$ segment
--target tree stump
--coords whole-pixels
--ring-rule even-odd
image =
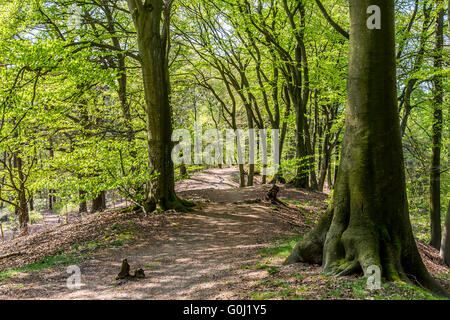
[[[122,262],[121,270],[120,271],[116,278],[116,280],[127,279],[135,278],[139,279],[141,278],[145,278],[145,274],[143,269],[139,268],[139,269],[134,270],[133,274],[130,274],[130,266],[127,261],[127,259],[124,259]]]
[[[129,271],[130,271],[130,267],[127,261],[127,259],[123,259],[121,269],[119,273],[116,278],[116,280],[123,279],[124,279],[130,276]]]
[[[140,268],[140,269],[135,270],[134,273],[133,277],[138,278],[145,278],[145,274],[143,269]]]
[[[278,200],[277,197],[277,195],[279,191],[279,187],[275,184],[273,184],[273,185],[266,195],[265,198],[267,200],[272,202]]]
[[[275,184],[273,184],[273,185],[266,195],[265,196],[265,200],[269,201],[273,204],[285,206],[287,205],[285,204],[277,198],[278,193],[280,190],[280,188]]]

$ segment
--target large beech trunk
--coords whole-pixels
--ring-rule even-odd
[[[350,0],[350,14],[351,26],[346,124],[339,170],[332,201],[327,211],[316,227],[297,244],[285,263],[305,262],[322,263],[325,274],[344,275],[361,271],[366,274],[369,266],[374,265],[379,266],[386,280],[414,280],[430,290],[446,295],[446,293],[429,274],[422,261],[414,240],[408,212],[398,111],[397,105],[394,30],[394,0]],[[367,29],[366,20],[369,16],[366,12],[367,8],[375,3],[381,10],[381,29]]]

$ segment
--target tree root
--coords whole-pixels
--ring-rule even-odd
[[[359,263],[357,259],[350,261],[344,261],[338,264],[336,264],[332,267],[330,267],[325,271],[324,269],[324,274],[327,275],[331,275],[339,277],[340,276],[346,276],[357,272],[361,270],[360,264]]]
[[[142,205],[139,206],[146,216],[147,215],[157,210],[162,211],[174,210],[178,212],[188,213],[195,211],[191,208],[196,205],[193,201],[182,199],[174,193],[170,195],[169,199],[165,199],[163,198],[156,202],[154,199],[148,200]]]
[[[333,214],[333,210],[328,210],[322,217],[318,223],[316,227],[306,234],[295,246],[292,252],[289,257],[285,260],[284,264],[286,265],[295,263],[300,262],[307,262],[315,264],[321,264],[323,259],[323,248],[325,241],[326,236],[332,220]]]
[[[164,211],[171,210],[171,209],[176,211],[186,213],[195,211],[191,208],[195,206],[195,203],[191,201],[184,199],[179,198],[177,195],[174,195],[174,199],[170,201],[167,202],[162,208]]]
[[[324,274],[335,276],[345,276],[355,273],[363,272],[365,276],[369,276],[368,271],[370,266],[375,265],[379,267],[384,278],[388,281],[402,281],[420,286],[439,296],[449,297],[449,293],[428,273],[415,246],[415,241],[411,239],[412,243],[406,240],[400,241],[396,235],[389,236],[385,229],[373,229],[366,227],[361,228],[349,226],[348,220],[334,217],[333,210],[329,208],[314,229],[309,232],[297,243],[289,257],[285,260],[284,264],[291,264],[299,262],[322,264]]]

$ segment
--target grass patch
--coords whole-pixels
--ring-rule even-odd
[[[0,272],[0,282],[19,273],[26,273],[38,271],[50,268],[54,266],[70,265],[79,263],[82,260],[83,256],[77,255],[72,253],[68,254],[59,254],[51,257],[47,257],[39,261],[19,268],[7,270]]]
[[[263,257],[267,257],[269,256],[271,257],[284,258],[288,257],[296,243],[300,240],[301,240],[302,236],[294,236],[296,237],[292,237],[281,239],[276,241],[274,246],[269,248],[264,249],[258,252],[258,256],[259,255]]]
[[[295,289],[291,288],[287,288],[279,291],[275,291],[257,292],[251,294],[251,299],[256,300],[281,299],[284,300],[300,300],[304,297],[298,293]]]
[[[429,292],[417,286],[400,281],[396,282],[382,282],[380,290],[369,290],[367,287],[367,279],[362,277],[355,280],[349,280],[344,278],[330,279],[326,288],[330,290],[328,294],[336,298],[342,298],[350,294],[351,298],[363,300],[440,300],[441,298],[434,296]]]
[[[249,269],[252,267],[248,265],[243,265],[238,268],[242,270]]]

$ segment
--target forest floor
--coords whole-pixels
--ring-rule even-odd
[[[127,209],[115,210],[89,215],[64,225],[55,225],[38,232],[0,244],[0,299],[426,299],[434,297],[419,288],[402,283],[383,283],[381,290],[367,291],[364,278],[356,276],[336,278],[323,275],[320,266],[300,263],[288,266],[281,265],[297,240],[313,226],[327,205],[328,194],[282,186],[279,197],[287,206],[276,206],[262,200],[270,185],[258,185],[239,189],[236,181],[237,169],[231,166],[220,169],[208,169],[176,184],[177,194],[198,203],[192,213],[163,212],[146,217]],[[424,244],[418,243],[422,256],[427,267],[443,286],[450,290],[450,270],[442,264],[437,251]],[[125,257],[133,269],[144,268],[146,278],[133,280],[114,280]],[[66,287],[68,265],[78,265],[81,271],[81,289],[71,290]]]

